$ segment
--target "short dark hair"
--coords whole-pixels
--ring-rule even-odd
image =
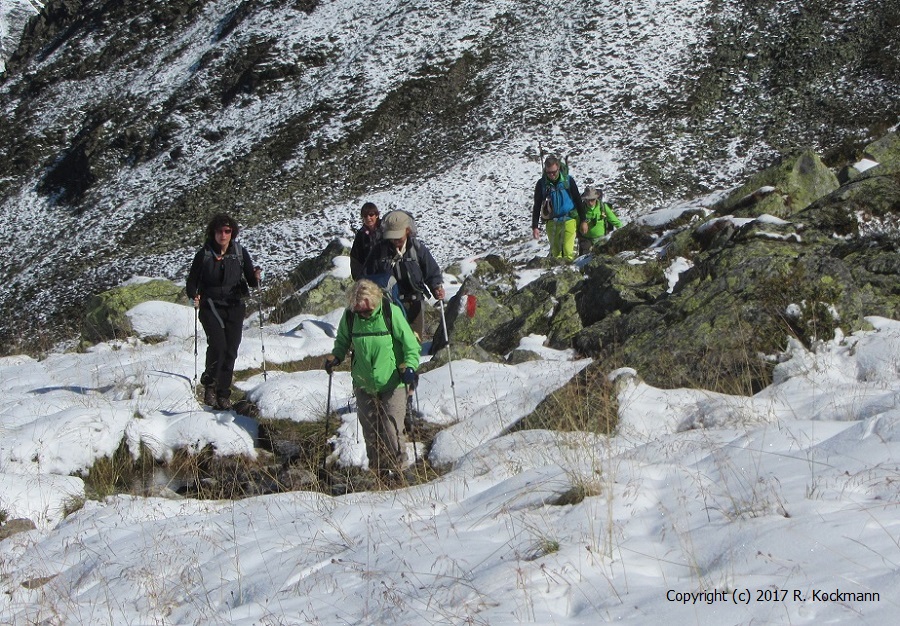
[[[219,213],[214,215],[208,224],[206,231],[206,236],[208,241],[215,241],[215,234],[218,229],[225,226],[231,227],[232,231],[232,241],[236,239],[239,232],[239,227],[237,222],[230,215],[223,213]]]
[[[360,212],[360,215],[363,217],[371,213],[378,215],[379,211],[377,207],[373,202],[367,202],[362,205]]]

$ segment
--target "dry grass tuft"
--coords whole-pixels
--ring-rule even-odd
[[[574,432],[579,431],[610,435],[618,424],[618,403],[614,386],[598,368],[588,367],[566,384],[543,400],[532,413],[518,422],[510,431],[517,431],[535,429],[543,429]]]

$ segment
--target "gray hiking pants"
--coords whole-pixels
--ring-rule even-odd
[[[405,387],[401,386],[378,394],[371,394],[361,388],[356,388],[355,393],[357,400],[358,418],[363,430],[370,469],[375,471],[392,469],[397,471],[407,464],[405,425],[405,415],[407,403]]]

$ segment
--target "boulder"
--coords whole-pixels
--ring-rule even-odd
[[[88,303],[84,317],[82,334],[84,339],[91,342],[105,341],[125,337],[134,333],[126,312],[138,304],[149,301],[159,301],[188,304],[188,300],[182,288],[167,280],[155,279],[149,281],[125,285],[108,290],[92,297]]]
[[[863,175],[882,175],[888,173],[897,173],[900,169],[900,135],[896,132],[891,132],[868,145],[864,150],[863,156],[878,163],[879,165],[870,169],[863,173]]]
[[[720,215],[732,215],[744,217],[755,217],[766,214],[784,218],[807,207],[816,200],[830,193],[839,187],[837,176],[824,164],[817,154],[810,150],[805,150],[796,155],[784,158],[778,163],[754,175],[751,179],[713,207],[714,212]]]
[[[464,279],[463,284],[455,295],[447,301],[444,313],[451,343],[456,344],[461,343],[474,344],[490,331],[513,317],[511,311],[500,304],[488,290],[484,288],[476,274],[472,274]],[[442,321],[435,331],[430,353],[435,354],[447,344]]]
[[[548,336],[548,345],[555,348],[568,348],[571,344],[571,338],[583,327],[577,313],[575,298],[576,287],[583,278],[575,266],[564,265],[553,268],[501,302],[513,314],[510,319],[496,326],[485,335],[480,344],[484,349],[499,355],[505,355],[518,347],[522,338],[534,334]]]
[[[430,360],[424,363],[420,369],[420,372],[426,372],[446,364],[452,359],[454,361],[465,359],[480,362],[500,362],[504,361],[500,357],[485,350],[478,345],[464,344],[466,343],[457,344],[451,343],[448,349],[446,344],[439,350],[435,352]]]
[[[807,226],[807,239],[818,236],[823,243],[835,242],[834,236],[847,238],[862,237],[877,235],[894,236],[900,223],[900,174],[879,176],[863,176],[846,184],[839,189],[798,213],[794,218]]]
[[[585,277],[575,294],[574,300],[576,304],[581,326],[589,326],[613,313],[627,312],[639,305],[653,302],[665,292],[667,286],[662,272],[651,262],[634,263],[623,260],[617,257],[597,256],[584,268]]]
[[[312,285],[285,298],[272,314],[272,320],[276,323],[281,323],[301,313],[320,316],[325,315],[338,308],[343,308],[347,306],[347,292],[353,284],[352,279],[339,277],[325,274]]]
[[[281,323],[301,313],[316,315],[322,315],[346,306],[346,294],[353,282],[348,273],[345,278],[342,273],[333,271],[340,263],[338,257],[349,255],[349,249],[343,239],[334,239],[318,256],[303,261],[290,273],[287,279],[271,290],[267,300],[275,299],[275,306],[270,318],[273,323]]]

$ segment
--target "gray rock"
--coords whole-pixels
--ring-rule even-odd
[[[83,336],[86,340],[95,342],[121,338],[133,334],[133,328],[125,312],[144,302],[153,300],[189,304],[184,290],[170,281],[157,279],[146,282],[127,285],[108,290],[93,297],[88,303],[83,323]]]
[[[731,214],[744,217],[756,217],[763,214],[768,214],[778,217],[786,217],[807,207],[813,202],[837,189],[839,185],[837,177],[812,150],[805,150],[794,156],[785,158],[775,165],[752,176],[750,180],[715,206],[714,211],[721,215]]]

